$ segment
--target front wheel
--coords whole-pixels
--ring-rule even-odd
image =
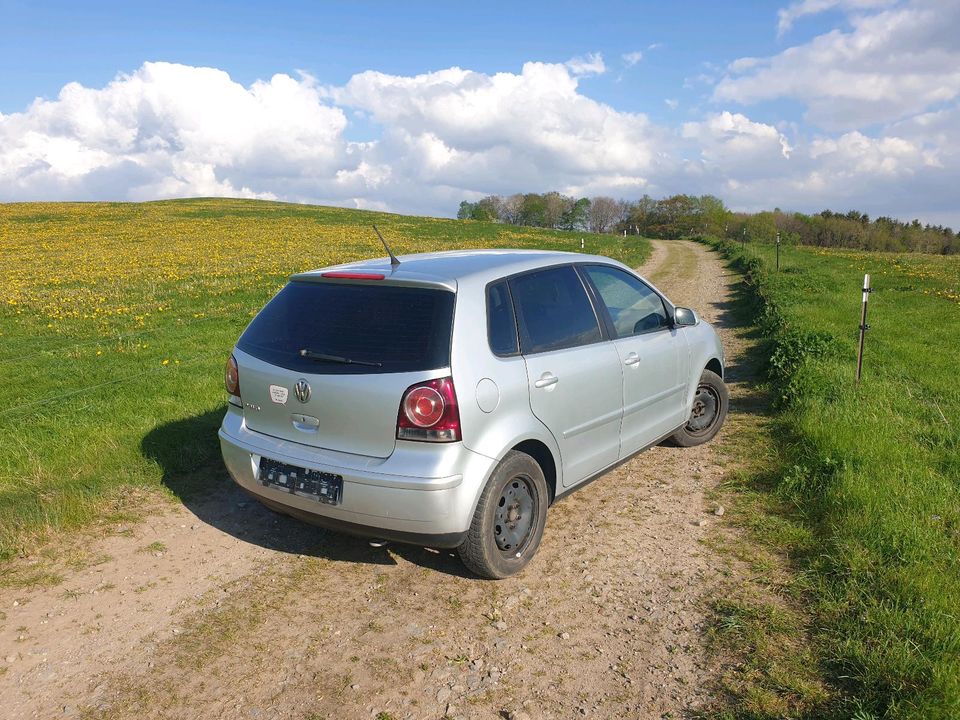
[[[691,413],[686,424],[671,436],[670,440],[675,444],[682,447],[691,447],[708,442],[718,433],[726,418],[728,407],[728,391],[722,378],[710,370],[704,370],[702,374],[695,394]]]
[[[476,574],[486,578],[499,579],[512,575],[523,569],[537,551],[543,534],[549,500],[549,492],[543,472],[538,463],[527,454],[510,450],[495,470],[481,494],[469,531],[458,552],[465,565]]]

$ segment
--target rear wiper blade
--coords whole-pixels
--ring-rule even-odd
[[[299,353],[302,357],[312,360],[323,362],[328,362],[351,365],[352,364],[374,367],[382,367],[382,363],[378,362],[372,362],[355,360],[345,357],[320,353],[307,349],[301,349]]]

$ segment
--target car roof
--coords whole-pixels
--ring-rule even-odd
[[[325,272],[382,272],[394,281],[419,283],[424,282],[441,284],[455,288],[458,282],[467,279],[486,281],[547,266],[577,262],[597,262],[621,265],[607,257],[570,252],[538,250],[502,249],[485,249],[481,250],[460,250],[404,255],[398,257],[400,265],[395,268],[391,267],[390,258],[385,257],[333,266],[295,275],[294,279],[308,280],[317,279]]]

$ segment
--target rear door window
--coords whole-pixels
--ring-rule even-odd
[[[239,349],[266,362],[303,373],[326,374],[363,374],[430,370],[448,367],[450,363],[450,347],[455,295],[448,290],[386,285],[293,281],[284,287],[253,320],[236,344]],[[349,364],[314,360],[301,356],[302,350],[349,359],[358,364]]]
[[[658,330],[669,326],[668,316],[662,298],[651,288],[639,279],[620,269],[609,266],[597,265],[584,265],[583,269],[590,279],[610,315],[617,339]]]
[[[586,291],[575,269],[568,265],[521,275],[510,279],[510,285],[520,330],[521,352],[528,354],[568,348],[593,343],[602,339],[600,326]]]
[[[508,356],[517,354],[519,350],[517,327],[515,318],[514,309],[506,281],[501,281],[489,286],[487,290],[487,316],[489,345],[494,354],[500,356]]]

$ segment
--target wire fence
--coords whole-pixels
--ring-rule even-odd
[[[94,344],[100,340],[83,341],[56,345],[52,345],[58,338],[44,338],[32,335],[23,345],[10,341],[14,339],[8,336],[3,344],[4,355],[0,355],[0,363],[13,362],[28,356],[45,352],[68,348],[77,345]],[[113,315],[114,318],[124,317],[132,319],[140,310],[155,309],[159,306],[164,306],[174,301],[154,301],[140,305],[127,308],[128,312],[123,315]],[[274,293],[271,286],[249,301],[243,303],[243,307],[251,309],[261,307],[269,296]],[[223,309],[224,303],[210,303],[198,307],[191,313],[206,313]],[[51,346],[42,345],[36,341],[51,340]],[[18,351],[26,345],[27,354],[22,354]],[[174,320],[185,319],[185,316],[174,316]],[[147,329],[149,333],[158,329]],[[170,315],[161,315],[166,319]]]
[[[238,319],[231,316],[208,316],[203,318],[179,322],[180,318],[167,325],[154,328],[149,328],[138,331],[113,335],[105,335],[95,339],[86,340],[38,350],[17,356],[0,357],[0,366],[8,365],[51,353],[60,353],[74,349],[92,346],[119,342],[135,338],[141,338],[159,333],[188,328],[214,321],[223,322]]]
[[[190,365],[198,361],[215,357],[223,354],[222,350],[218,350],[194,356],[188,359],[180,361],[175,365],[160,365],[135,373],[79,388],[60,394],[47,396],[40,399],[0,410],[0,417],[6,417],[26,409],[51,404],[96,390],[111,386],[123,385],[145,377],[151,375],[163,372],[170,372]]]

